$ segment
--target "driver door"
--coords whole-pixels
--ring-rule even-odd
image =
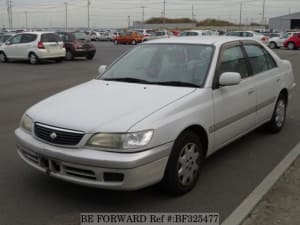
[[[234,42],[222,47],[217,66],[213,88],[214,110],[214,125],[209,132],[214,133],[215,145],[215,150],[223,146],[240,135],[246,132],[255,126],[256,118],[256,106],[257,102],[256,95],[256,88],[255,83],[249,72],[249,65],[242,50],[240,42]],[[240,84],[232,86],[225,86],[223,87],[218,85],[218,82],[220,75],[225,72],[236,72],[240,73],[242,79]]]
[[[5,52],[8,58],[18,58],[20,57],[19,50],[19,46],[21,42],[22,36],[22,34],[18,34],[16,35],[10,39],[10,42],[7,46],[6,44]]]

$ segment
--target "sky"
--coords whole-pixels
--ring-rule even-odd
[[[28,26],[33,28],[44,27],[65,27],[65,2],[67,3],[68,27],[87,27],[88,21],[88,0],[12,0],[13,8],[13,24],[15,28],[20,27],[25,27],[26,22],[26,11],[27,15]],[[191,18],[194,11],[194,19],[201,20],[208,18],[221,19],[239,23],[240,5],[242,1],[242,19],[244,23],[257,22],[262,22],[262,12],[263,0],[166,0],[165,10],[167,18],[173,18],[186,17]],[[163,15],[164,0],[90,0],[90,27],[100,28],[117,27],[126,27],[128,23],[128,16],[130,16],[130,24],[134,21],[142,21],[142,11],[144,6],[144,18],[146,20],[152,17],[158,17]],[[265,14],[266,20],[271,17],[289,14],[290,13],[300,12],[300,0],[266,0]],[[8,21],[6,0],[0,0],[0,26],[7,27]]]

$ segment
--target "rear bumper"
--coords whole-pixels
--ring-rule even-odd
[[[96,52],[96,50],[94,49],[89,50],[83,49],[77,49],[73,52],[75,58],[76,57],[82,57],[90,55],[94,55]]]
[[[134,190],[142,188],[158,182],[163,178],[164,173],[173,143],[169,143],[155,148],[136,153],[121,153],[107,152],[89,149],[71,149],[54,146],[38,141],[31,135],[19,128],[15,132],[17,139],[17,151],[20,157],[28,164],[38,170],[51,176],[71,182],[84,185],[109,189],[130,190]],[[106,175],[110,175],[117,174],[118,178],[117,180],[106,179]]]
[[[47,51],[49,50],[42,49],[37,51],[36,53],[40,60],[41,59],[46,59],[57,58],[61,58],[65,57],[66,52],[64,48],[63,49],[53,52]]]

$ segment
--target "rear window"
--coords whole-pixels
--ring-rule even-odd
[[[89,40],[89,38],[85,33],[81,32],[74,32],[73,34],[76,40]]]
[[[42,34],[41,37],[41,41],[44,42],[59,42],[60,40],[59,36],[57,34],[53,33],[49,33],[45,34]]]

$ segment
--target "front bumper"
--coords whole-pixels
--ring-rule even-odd
[[[29,134],[19,128],[15,132],[17,139],[17,151],[20,157],[28,164],[42,172],[54,177],[75,183],[90,186],[108,189],[125,190],[134,190],[142,188],[158,182],[163,178],[164,173],[173,143],[165,144],[161,146],[140,152],[134,153],[120,153],[108,152],[83,148],[64,148],[51,145],[39,141]],[[116,177],[116,180],[110,179]]]

